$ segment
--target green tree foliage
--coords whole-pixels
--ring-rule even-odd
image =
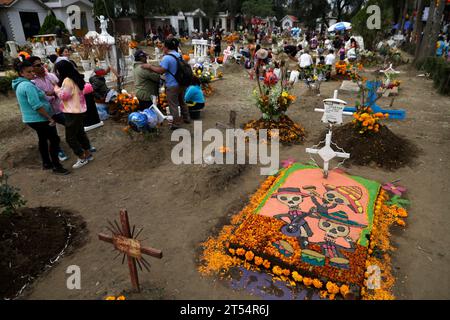
[[[376,43],[385,38],[386,32],[389,32],[391,30],[393,19],[393,12],[392,1],[388,0],[369,0],[367,4],[363,6],[352,20],[353,29],[354,33],[361,35],[364,39],[365,45],[368,49],[373,49],[376,45]],[[367,13],[367,7],[371,5],[378,5],[381,9],[381,30],[370,30],[367,26],[367,21],[371,15]]]
[[[272,1],[268,0],[248,0],[242,3],[242,13],[251,16],[257,16],[262,17],[273,16],[275,13],[273,9],[273,5]]]
[[[51,34],[55,33],[57,28],[59,27],[62,32],[67,32],[66,26],[65,25],[63,21],[58,20],[53,12],[51,12],[45,19],[43,24],[39,32],[40,35]]]
[[[291,13],[297,17],[308,27],[314,28],[317,24],[317,20],[320,19],[324,22],[328,21],[326,20],[327,16],[330,11],[330,3],[326,0],[313,0],[315,1],[307,0],[297,0],[299,1],[294,1],[293,5],[296,11]]]

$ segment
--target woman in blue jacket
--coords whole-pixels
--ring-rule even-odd
[[[60,149],[60,139],[57,133],[56,124],[52,118],[51,107],[45,97],[45,93],[38,88],[30,81],[34,79],[33,65],[30,62],[17,59],[14,63],[14,67],[17,72],[19,77],[13,81],[12,86],[16,94],[22,116],[22,121],[36,131],[39,139],[39,149],[43,163],[43,170],[53,170],[54,174],[65,175],[69,174],[68,170],[64,169],[60,163],[58,156],[58,152]]]
[[[205,98],[201,86],[201,82],[197,77],[193,77],[192,84],[187,88],[185,95],[185,101],[189,108],[190,115],[192,119],[198,119],[200,116],[200,112],[205,106]]]

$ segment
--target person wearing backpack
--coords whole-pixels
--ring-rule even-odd
[[[190,119],[189,110],[184,100],[186,88],[191,84],[193,76],[192,68],[182,59],[181,55],[177,52],[178,44],[175,39],[167,39],[164,43],[163,51],[164,55],[159,67],[148,64],[144,64],[140,67],[160,74],[164,74],[166,79],[166,93],[171,115],[173,115],[174,119],[171,129],[174,130],[178,129],[181,125],[183,121],[187,124],[191,123]],[[179,113],[178,107],[181,107],[181,117]]]

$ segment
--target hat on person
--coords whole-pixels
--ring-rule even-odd
[[[135,60],[139,60],[143,57],[147,57],[148,55],[142,50],[137,50],[134,55]]]
[[[107,72],[106,71],[106,70],[100,67],[96,67],[94,71],[94,73],[98,76],[105,76]]]
[[[256,54],[257,58],[263,60],[267,59],[269,54],[267,50],[265,49],[259,49]]]

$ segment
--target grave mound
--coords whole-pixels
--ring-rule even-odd
[[[354,128],[352,123],[350,123],[333,129],[333,142],[343,149],[352,156],[346,162],[347,165],[351,164],[363,166],[374,164],[379,167],[389,170],[396,170],[403,167],[412,165],[418,151],[415,145],[411,142],[395,134],[386,126],[381,126],[379,133],[370,133],[362,135]],[[323,141],[327,132],[323,132],[319,141]]]
[[[0,299],[14,299],[36,278],[57,261],[63,255],[70,254],[74,249],[83,245],[86,237],[86,225],[81,217],[76,216],[72,213],[55,208],[26,208],[20,209],[17,213],[10,216],[0,214],[0,228],[1,232],[0,245]]]
[[[270,130],[279,130],[279,141],[284,144],[298,144],[303,142],[306,136],[305,129],[300,125],[296,123],[287,116],[284,115],[280,117],[280,121],[267,120],[262,118],[258,120],[253,120],[244,125],[244,130],[249,130],[253,129],[258,132],[263,129]],[[268,139],[271,139],[269,130],[268,135]]]

